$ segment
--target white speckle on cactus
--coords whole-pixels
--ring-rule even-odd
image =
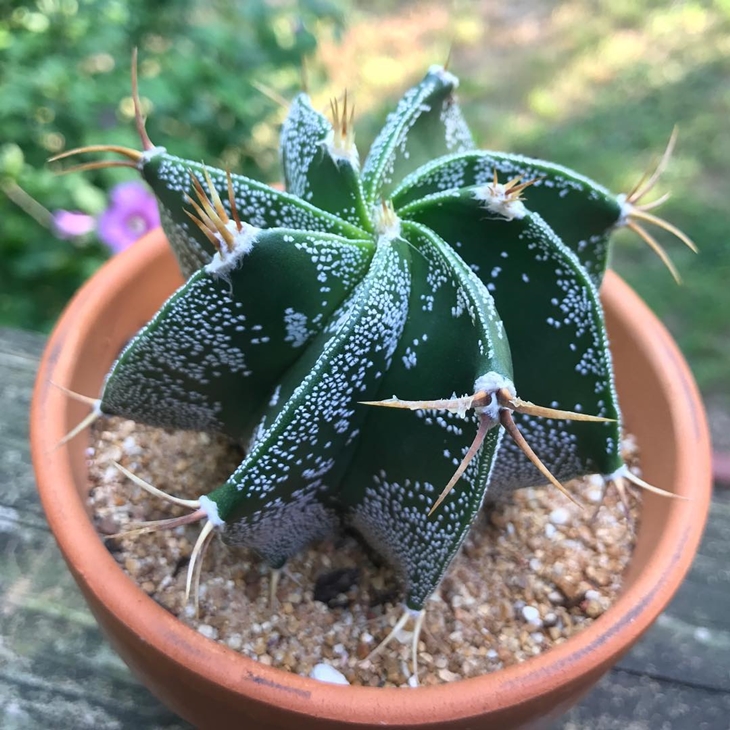
[[[311,338],[312,332],[307,328],[308,318],[304,313],[296,312],[291,308],[287,308],[284,313],[284,323],[286,330],[285,342],[291,342],[293,348],[301,347]]]
[[[426,294],[421,294],[420,296],[423,303],[422,308],[423,311],[433,311],[434,301],[434,296]]]
[[[278,384],[274,390],[269,401],[269,407],[273,407],[277,405],[279,401],[281,390],[281,384]]]
[[[416,367],[417,363],[417,356],[415,351],[410,347],[408,347],[405,354],[402,358],[405,367],[409,370]]]

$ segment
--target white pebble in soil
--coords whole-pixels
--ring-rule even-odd
[[[605,480],[601,475],[595,474],[587,478],[588,488],[585,494],[587,500],[594,504],[597,504],[603,501],[605,490]]]
[[[542,626],[542,620],[540,616],[539,610],[533,606],[527,605],[522,608],[522,615],[525,620],[532,625],[537,626]]]
[[[567,525],[570,521],[570,514],[568,510],[562,506],[551,511],[549,515],[549,521],[555,525]]]
[[[200,624],[197,628],[198,632],[202,635],[209,639],[214,640],[218,638],[218,632],[216,628],[207,624]]]
[[[349,685],[347,678],[340,672],[329,664],[323,663],[319,663],[314,666],[311,671],[309,677],[322,682],[344,685]]]

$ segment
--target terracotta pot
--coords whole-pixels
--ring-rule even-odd
[[[66,397],[52,382],[84,394],[98,394],[105,374],[122,346],[150,317],[181,280],[163,235],[159,229],[107,264],[77,295],[62,317],[48,343],[37,380],[31,415],[32,452],[42,502],[52,529],[75,578],[106,635],[134,672],[165,704],[198,727],[304,728],[374,727],[407,728],[506,728],[543,726],[579,700],[651,624],[671,598],[689,568],[699,542],[711,495],[709,439],[702,404],[688,368],[667,332],[636,295],[613,272],[608,274],[602,291],[616,364],[617,384],[628,427],[639,440],[645,477],[653,483],[691,499],[685,502],[646,494],[637,544],[621,596],[610,610],[582,632],[538,657],[499,672],[446,685],[414,689],[383,689],[329,685],[262,665],[200,635],[163,610],[124,574],[94,531],[86,502],[88,483],[83,453],[88,439],[79,436],[65,448],[55,448],[62,436],[88,412],[88,408]]]

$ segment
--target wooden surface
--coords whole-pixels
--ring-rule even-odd
[[[99,633],[48,531],[35,491],[27,440],[28,414],[32,387],[44,338],[38,335],[0,329],[0,638],[0,727],[6,730],[42,728],[57,730],[94,730],[138,728],[177,730],[190,727],[158,703],[134,678]],[[730,567],[726,559],[730,537],[730,492],[717,491],[705,537],[690,574],[672,604],[642,642],[613,669],[581,704],[552,726],[554,730],[674,730],[730,730]]]

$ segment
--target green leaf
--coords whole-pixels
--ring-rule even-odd
[[[380,197],[387,198],[400,180],[417,168],[434,158],[450,153],[462,152],[474,148],[473,140],[454,95],[459,79],[439,66],[433,66],[422,82],[405,93],[394,112],[389,115],[383,128],[375,140],[363,167],[362,178],[366,199],[371,204],[379,202]]]
[[[607,264],[609,234],[621,218],[622,210],[616,196],[599,184],[563,166],[518,155],[488,151],[472,151],[435,160],[415,171],[404,180],[393,194],[393,203],[397,210],[431,194],[475,186],[491,185],[496,171],[501,184],[518,175],[525,181],[534,180],[534,184],[524,190],[523,196],[529,209],[540,214],[569,248],[574,251],[590,275],[595,285],[599,287]]]
[[[157,148],[157,153],[148,155],[142,168],[142,175],[150,185],[158,200],[162,225],[177,257],[183,274],[188,276],[210,261],[215,251],[211,243],[190,220],[184,211],[195,213],[188,201],[188,196],[195,198],[190,177],[192,172],[207,191],[204,171],[208,173],[227,211],[231,214],[227,191],[228,185],[225,171],[168,155],[163,148]],[[367,235],[365,231],[290,194],[275,189],[265,184],[240,175],[231,175],[236,207],[241,220],[253,226],[264,229],[281,227],[336,234],[351,239],[364,239]]]
[[[281,154],[287,191],[321,209],[327,211],[368,231],[373,229],[367,213],[359,177],[359,161],[356,149],[347,134],[343,135],[334,129],[327,118],[312,108],[309,97],[302,93],[293,100],[281,134]],[[346,107],[342,115],[348,116]],[[345,125],[349,124],[350,120],[345,119]]]
[[[434,195],[403,208],[400,213],[429,227],[448,241],[491,291],[509,338],[517,395],[542,406],[616,419],[620,419],[602,310],[597,291],[574,253],[567,248],[538,214],[524,211],[524,217],[508,220],[490,213],[475,196],[477,188],[466,189]],[[533,449],[558,479],[565,480],[583,474],[598,472],[609,475],[622,464],[619,449],[620,426],[618,422],[598,423],[537,418],[514,413],[516,423]],[[546,481],[511,440],[504,440],[495,469],[490,495]]]
[[[109,374],[102,397],[102,411],[150,424],[174,428],[222,431],[239,440],[247,435],[278,380],[305,351],[305,347],[320,331],[365,274],[374,249],[371,241],[351,241],[329,234],[278,229],[252,232],[250,251],[244,251],[226,268],[220,268],[221,257],[217,254],[212,263],[197,273],[165,303],[151,322],[131,341]]]
[[[477,432],[478,420],[472,411],[461,417],[455,413],[430,409],[414,411],[373,406],[362,428],[357,453],[342,485],[341,496],[347,510],[346,519],[405,576],[408,607],[419,610],[438,584],[462,542],[481,505],[502,431],[500,426],[491,429],[484,444],[444,503],[429,518],[429,511],[465,456]],[[484,286],[437,235],[416,224],[403,222],[402,232],[414,249],[411,259],[413,281],[409,304],[409,316],[397,351],[379,390],[379,398],[387,399],[394,395],[407,400],[440,399],[474,392],[476,379],[493,372],[511,381],[510,351],[491,297]]]
[[[333,501],[355,445],[360,424],[368,409],[357,402],[373,398],[395,351],[407,316],[410,285],[407,247],[400,242],[380,240],[368,273],[350,299],[334,317],[300,362],[288,373],[256,432],[248,455],[227,482],[207,496],[216,504],[220,519],[225,521],[223,536],[228,543],[253,547],[274,566],[278,566],[313,539],[328,533],[336,523]]]

